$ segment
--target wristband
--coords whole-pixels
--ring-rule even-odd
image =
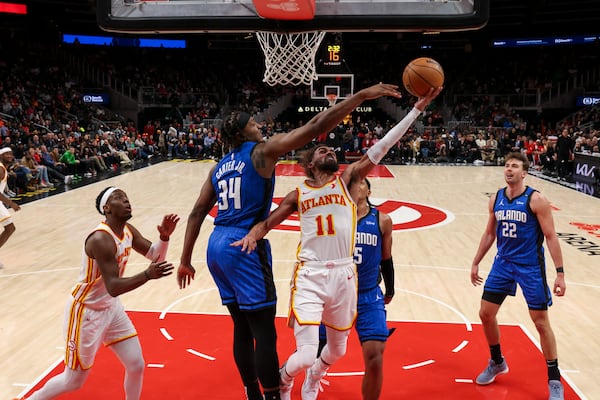
[[[556,270],[557,273],[564,273],[564,269],[561,265],[561,267],[557,267]]]

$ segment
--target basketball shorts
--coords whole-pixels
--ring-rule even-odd
[[[389,334],[386,319],[386,312],[383,294],[380,287],[379,286],[366,291],[362,291],[358,293],[358,314],[356,322],[356,329],[361,343],[366,341],[373,340],[386,342]]]
[[[207,254],[207,261],[209,270],[218,288],[223,305],[238,303],[239,309],[248,311],[261,309],[275,305],[277,300],[275,286],[273,278],[271,250],[269,241],[265,239],[259,240],[255,251],[249,254],[241,251],[241,247],[232,247],[231,243],[241,239],[248,233],[247,229],[216,226],[208,241]]]
[[[6,206],[5,206],[4,203],[0,204],[0,224],[4,227],[12,223],[13,223],[13,221],[10,213]]]
[[[107,346],[138,335],[132,322],[126,313],[120,301],[115,301],[113,305],[100,310],[92,309],[80,303],[70,299],[67,304],[65,315],[64,326],[66,341],[66,350],[65,363],[68,368],[86,370],[92,367],[97,352],[101,344]]]
[[[289,317],[290,326],[294,319],[301,325],[318,325],[322,322],[329,327],[341,331],[351,329],[356,317],[357,305],[357,291],[356,268],[351,257],[346,259],[323,262],[297,262],[292,281]]]
[[[551,292],[546,281],[545,266],[540,264],[530,265],[516,264],[500,257],[496,256],[489,275],[486,280],[484,287],[484,291],[504,294],[512,296],[516,294],[517,283],[520,286],[530,310],[545,310],[552,305],[552,299]]]

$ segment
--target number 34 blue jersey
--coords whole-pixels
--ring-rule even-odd
[[[264,178],[258,174],[253,165],[251,158],[252,151],[258,143],[254,142],[245,142],[224,156],[213,172],[211,179],[217,198],[218,213],[213,224],[224,226],[250,229],[254,224],[265,219],[269,214],[273,195],[275,176]]]

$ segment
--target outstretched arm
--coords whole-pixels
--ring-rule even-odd
[[[276,209],[265,220],[258,223],[251,229],[245,237],[231,244],[231,246],[242,246],[242,252],[250,253],[255,250],[257,241],[261,239],[272,229],[277,226],[297,210],[298,194],[297,189],[288,194]]]
[[[276,135],[269,139],[264,145],[263,151],[265,157],[275,163],[280,156],[290,151],[294,150],[303,146],[319,135],[331,131],[348,114],[365,101],[378,98],[384,96],[389,96],[400,98],[401,94],[397,91],[398,85],[385,84],[382,83],[360,90],[352,96],[321,112],[315,116],[303,126],[293,130],[287,134]]]
[[[384,137],[369,149],[366,154],[361,157],[361,159],[350,165],[342,174],[342,178],[349,187],[351,187],[351,183],[365,178],[372,169],[376,165],[383,159],[391,147],[398,142],[417,118],[425,109],[439,94],[444,88],[440,87],[435,89],[431,88],[427,95],[419,99],[415,104],[413,109],[396,125],[387,132]]]

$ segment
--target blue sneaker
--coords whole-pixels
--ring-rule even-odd
[[[505,360],[500,364],[496,364],[494,361],[490,359],[487,367],[484,371],[480,373],[475,382],[480,385],[487,385],[493,382],[498,375],[505,374],[509,372],[508,366]]]
[[[564,388],[560,380],[549,380],[549,400],[564,400]]]

